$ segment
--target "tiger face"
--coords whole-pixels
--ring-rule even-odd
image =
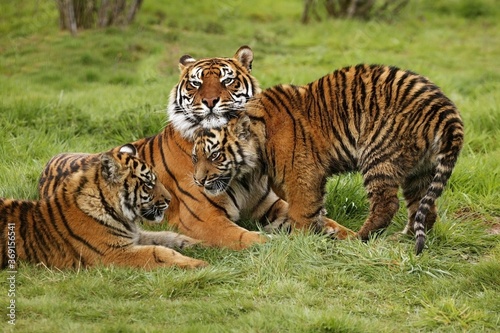
[[[259,157],[256,140],[252,137],[249,129],[250,121],[248,117],[232,118],[223,128],[201,129],[195,132],[195,139],[192,154],[192,158],[194,166],[194,172],[193,176],[195,184],[203,188],[208,195],[215,196],[225,192],[235,179],[239,179],[251,172],[256,167]]]
[[[175,128],[189,141],[193,140],[194,132],[201,127],[207,129],[223,126],[242,109],[248,99],[260,91],[256,80],[250,75],[253,59],[253,51],[247,46],[241,46],[232,58],[209,58],[197,60],[188,55],[181,56],[179,66],[181,73],[179,83],[171,90],[168,109],[169,119]]]
[[[134,220],[139,219],[151,222],[159,223],[163,221],[165,212],[168,207],[172,197],[161,182],[158,179],[156,172],[146,163],[142,159],[138,158],[136,149],[132,144],[128,144],[121,147],[119,151],[114,157],[112,153],[103,154],[101,158],[102,168],[102,174],[107,181],[119,190],[119,200],[123,214],[130,220]]]

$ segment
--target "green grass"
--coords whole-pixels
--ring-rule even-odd
[[[80,32],[76,38],[58,30],[58,17],[53,1],[6,1],[0,3],[0,197],[36,198],[38,175],[51,156],[64,151],[96,152],[159,132],[166,122],[165,110],[169,93],[178,78],[178,58],[187,53],[195,57],[232,56],[239,46],[249,44],[255,52],[254,74],[264,88],[279,83],[305,84],[339,67],[364,62],[394,65],[421,73],[439,85],[461,110],[466,130],[466,144],[445,193],[439,200],[439,220],[427,241],[428,247],[420,258],[413,255],[413,239],[397,234],[406,224],[404,203],[387,232],[365,243],[356,241],[336,242],[317,235],[276,235],[269,243],[238,252],[222,249],[190,248],[186,254],[209,261],[210,267],[198,270],[162,269],[151,272],[129,269],[103,268],[75,271],[61,271],[22,264],[16,276],[16,327],[9,326],[5,314],[8,303],[7,272],[0,272],[1,327],[7,332],[160,332],[496,332],[500,326],[500,144],[500,66],[500,11],[494,0],[413,1],[401,15],[388,22],[369,22],[324,20],[304,26],[299,23],[303,1],[221,1],[216,6],[210,1],[145,2],[133,26]],[[336,176],[327,184],[329,216],[357,231],[369,210],[359,174]]]

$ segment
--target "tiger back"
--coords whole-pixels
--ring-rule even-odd
[[[192,176],[193,168],[191,157],[193,135],[197,128],[204,127],[222,126],[237,115],[252,96],[260,91],[257,80],[251,75],[253,52],[248,46],[242,46],[235,54],[233,58],[208,58],[197,60],[188,55],[181,57],[179,67],[181,72],[179,82],[171,90],[168,109],[169,122],[159,134],[130,143],[137,148],[139,156],[152,165],[158,173],[158,177],[172,195],[172,199],[167,214],[167,222],[186,235],[201,240],[208,245],[240,249],[266,241],[266,237],[259,232],[248,230],[234,223],[242,219],[260,219],[264,224],[278,220],[285,216],[289,206],[271,190],[267,175],[248,175],[238,180],[239,184],[234,189],[214,197],[207,196],[201,189],[194,185]],[[92,155],[72,155],[64,154],[54,158],[46,165],[39,183],[39,192],[42,197],[49,195],[67,175],[79,169],[81,161],[91,159]]]
[[[180,248],[198,243],[196,240],[171,232],[142,232],[136,223],[145,219],[157,223],[162,221],[171,197],[169,193],[157,178],[156,174],[150,166],[136,156],[136,152],[133,146],[127,145],[116,150],[97,155],[81,165],[76,171],[68,175],[50,196],[34,201],[7,199],[0,199],[0,230],[2,234],[0,245],[0,267],[15,268],[19,260],[61,269],[87,267],[98,265],[112,265],[150,269],[175,265],[187,268],[192,268],[207,265],[204,261],[184,256],[171,248]]]
[[[423,251],[426,235],[425,230],[433,227],[437,217],[436,200],[441,194],[451,174],[462,147],[464,138],[463,124],[458,110],[439,88],[423,76],[393,67],[374,65],[359,65],[338,70],[304,86],[280,85],[265,90],[247,103],[247,111],[238,119],[232,120],[225,130],[244,136],[247,143],[229,140],[222,141],[222,129],[197,132],[193,151],[195,167],[195,182],[209,194],[212,190],[212,183],[229,176],[215,165],[217,160],[209,157],[227,149],[226,145],[238,145],[242,159],[257,156],[252,162],[256,168],[263,168],[270,179],[273,189],[289,203],[288,221],[294,229],[323,228],[325,224],[324,207],[325,185],[328,177],[342,172],[361,171],[370,206],[368,217],[356,235],[365,241],[374,232],[387,228],[399,208],[398,189],[402,188],[408,212],[408,220],[404,233],[415,233],[417,255]],[[231,183],[232,179],[224,179],[224,183]]]
[[[40,176],[38,183],[38,190],[40,198],[45,198],[51,196],[66,178],[80,170],[86,165],[93,164],[99,160],[99,154],[75,153],[61,153],[51,158],[44,168]],[[112,151],[121,149],[121,147],[112,148]]]

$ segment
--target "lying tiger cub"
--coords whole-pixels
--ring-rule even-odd
[[[145,219],[157,223],[162,221],[171,198],[170,194],[157,179],[157,175],[150,166],[136,156],[137,153],[133,145],[126,145],[121,148],[97,155],[86,165],[67,177],[51,196],[38,201],[28,201],[5,199],[0,199],[0,228],[1,232],[0,251],[0,268],[15,267],[18,259],[62,269],[85,267],[97,265],[115,265],[151,269],[160,267],[175,266],[190,268],[206,266],[204,261],[184,256],[170,247],[182,248],[197,243],[195,239],[172,232],[147,232],[140,229],[135,222]]]
[[[422,76],[393,67],[372,65],[359,65],[338,70],[305,86],[280,85],[266,90],[249,101],[243,115],[230,121],[227,127],[196,131],[192,157],[195,167],[194,182],[204,187],[207,194],[219,193],[227,189],[233,180],[255,169],[268,176],[273,190],[289,203],[288,224],[297,229],[323,228],[328,221],[324,215],[325,184],[329,175],[357,170],[362,173],[370,204],[369,215],[356,236],[367,240],[372,232],[386,228],[399,208],[398,189],[402,187],[408,210],[408,222],[404,232],[414,232],[416,237],[416,254],[423,250],[426,236],[425,231],[434,225],[437,215],[435,201],[441,194],[451,174],[463,144],[463,124],[458,110],[439,88]]]

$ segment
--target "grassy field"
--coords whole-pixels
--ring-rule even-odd
[[[254,74],[264,88],[279,83],[304,84],[343,66],[364,62],[394,65],[421,73],[439,85],[461,110],[466,130],[465,147],[445,193],[439,200],[439,220],[427,241],[428,247],[420,258],[413,255],[413,239],[398,235],[405,225],[404,203],[388,231],[365,244],[357,241],[335,242],[317,235],[276,236],[269,243],[239,252],[220,249],[194,248],[185,253],[208,261],[211,266],[198,270],[163,269],[151,272],[129,269],[103,268],[75,271],[59,271],[22,263],[15,277],[15,296],[9,296],[10,274],[0,271],[0,326],[4,332],[414,332],[498,332],[500,324],[500,10],[494,0],[413,1],[401,15],[388,22],[324,21],[299,24],[303,1],[219,1],[169,1],[169,5],[146,0],[133,26],[80,32],[76,38],[58,30],[58,16],[53,1],[25,1],[3,0],[0,4],[0,197],[37,199],[36,184],[43,166],[53,155],[65,151],[97,152],[159,132],[167,121],[165,110],[169,92],[178,79],[177,59],[189,52],[193,57],[230,56],[244,43],[255,51]],[[358,174],[335,177],[328,183],[329,216],[357,231],[367,214],[367,200]],[[8,325],[7,306],[15,298],[16,326]]]

